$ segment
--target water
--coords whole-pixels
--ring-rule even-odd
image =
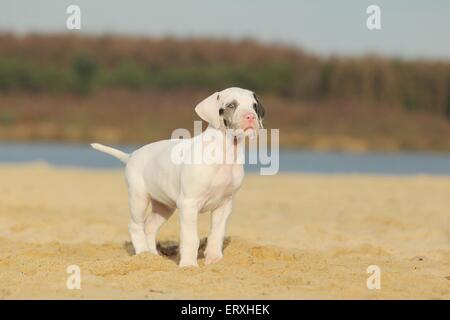
[[[399,153],[364,153],[360,154],[329,152],[282,150],[280,154],[280,172],[319,173],[325,174],[346,173],[355,173],[401,175],[429,174],[436,175],[450,175],[450,154],[414,153],[405,152]],[[65,166],[102,169],[121,168],[122,164],[117,159],[94,150],[87,144],[33,143],[0,143],[0,163],[27,163],[39,161],[43,161],[56,166]],[[127,152],[135,150],[138,146],[126,145],[128,146],[115,146]],[[259,165],[246,165],[246,171],[254,172],[259,170]]]

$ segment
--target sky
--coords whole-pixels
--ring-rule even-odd
[[[324,0],[240,0],[190,0],[167,0],[163,1],[141,0],[118,1],[108,0],[0,0],[0,32],[12,32],[20,34],[35,32],[98,34],[112,34],[116,33],[143,36],[214,37],[238,39],[251,38],[268,43],[280,43],[300,47],[309,52],[326,56],[333,55],[357,55],[372,53],[405,58],[425,58],[450,60],[450,0],[444,0],[342,0],[338,1]],[[78,5],[81,9],[81,30],[67,30],[66,25],[67,14],[65,9],[72,4]],[[381,30],[368,30],[366,26],[367,15],[366,8],[374,3],[381,8]]]

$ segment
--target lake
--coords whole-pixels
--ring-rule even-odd
[[[450,175],[450,154],[442,154],[411,152],[391,153],[357,153],[323,152],[299,150],[280,150],[280,172],[317,173],[327,174],[348,173],[403,175],[428,174],[435,175]],[[86,168],[105,169],[118,168],[122,167],[122,163],[112,157],[94,150],[87,144],[51,143],[18,143],[0,142],[0,163],[28,163],[41,161],[57,166],[66,166]],[[127,146],[113,146],[127,152],[135,150],[138,146],[128,145]],[[246,165],[246,171],[254,172],[259,170],[260,165]]]

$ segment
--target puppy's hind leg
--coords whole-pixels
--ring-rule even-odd
[[[145,223],[145,231],[148,248],[151,253],[158,254],[156,246],[156,237],[158,232],[160,228],[170,217],[173,213],[174,209],[168,207],[154,200],[151,200],[152,206],[152,213],[146,218]]]
[[[148,206],[149,202],[149,198],[148,194],[141,193],[130,190],[129,193],[129,203],[131,218],[129,225],[129,230],[131,238],[136,254],[144,252],[149,251],[144,230],[144,225],[146,210]]]

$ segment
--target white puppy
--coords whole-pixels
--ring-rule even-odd
[[[114,156],[126,164],[126,178],[128,186],[129,204],[131,215],[129,230],[136,253],[149,252],[157,254],[156,241],[157,232],[161,226],[171,215],[177,207],[180,213],[180,267],[189,266],[197,266],[197,256],[199,244],[197,229],[197,213],[212,211],[211,227],[205,252],[205,264],[215,263],[223,257],[222,253],[227,221],[232,209],[233,197],[241,185],[244,175],[243,164],[237,161],[236,150],[243,145],[244,136],[257,134],[262,125],[264,110],[253,92],[239,88],[229,88],[220,92],[216,92],[198,104],[195,109],[196,113],[209,124],[208,128],[201,134],[190,139],[176,139],[159,141],[142,147],[131,154],[127,154],[115,149],[94,143],[91,147]],[[201,150],[201,162],[177,161],[181,158],[185,160],[186,155],[192,154],[192,150]],[[220,161],[204,161],[211,157],[210,150]],[[146,209],[151,202],[151,213],[146,218]]]

